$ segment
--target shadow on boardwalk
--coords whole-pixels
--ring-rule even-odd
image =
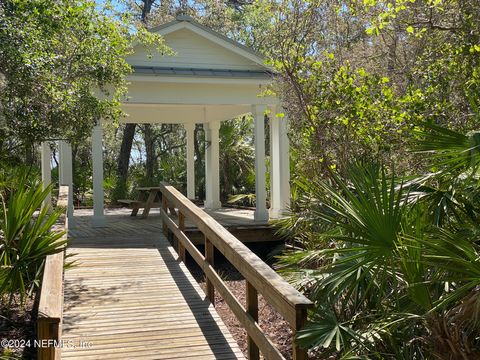
[[[80,340],[91,345],[87,348],[63,348],[61,358],[70,359],[78,358],[85,359],[233,359],[244,358],[240,350],[213,307],[206,299],[202,291],[161,232],[161,224],[157,216],[145,220],[116,215],[112,215],[107,221],[107,227],[99,229],[89,227],[88,218],[77,218],[77,229],[71,232],[72,238],[68,253],[74,255],[69,259],[75,261],[76,265],[65,272],[65,296],[63,332],[65,341],[78,345]]]

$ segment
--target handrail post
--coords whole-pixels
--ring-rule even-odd
[[[259,325],[258,320],[258,301],[259,293],[274,308],[282,315],[292,328],[294,338],[307,322],[307,310],[314,305],[310,300],[300,293],[283,279],[277,273],[208,214],[197,207],[180,192],[166,183],[161,183],[161,190],[164,196],[168,195],[168,202],[162,202],[162,217],[168,232],[172,232],[185,249],[185,256],[188,251],[192,258],[204,271],[206,279],[206,297],[215,307],[215,291],[220,294],[247,332],[248,342],[248,359],[258,360],[261,354],[266,358],[273,360],[286,360],[283,355]],[[246,304],[241,304],[218,274],[214,268],[214,253],[216,249],[242,274],[246,281]],[[205,250],[203,255],[180,228],[184,228],[186,219],[200,230],[204,237]],[[300,348],[294,339],[292,343],[293,360],[307,360],[309,351]],[[177,223],[171,218],[178,214],[179,219]],[[172,217],[166,213],[170,208]],[[173,208],[178,209],[178,213]]]
[[[205,235],[205,259],[212,267],[214,264],[214,247],[213,245]],[[206,291],[207,297],[214,306],[215,306],[215,292],[214,285],[206,275]]]
[[[60,340],[60,319],[54,319],[39,317],[37,324],[37,336],[40,341],[45,341],[48,345],[48,341],[53,340],[54,343],[59,344]],[[38,359],[45,360],[52,360],[59,359],[59,346],[44,346],[42,343],[42,346],[38,347],[37,354]]]
[[[246,280],[246,305],[248,314],[258,323],[258,292],[251,283]],[[248,360],[259,360],[259,349],[258,347],[250,336],[248,336]]]
[[[295,327],[293,330],[293,337],[294,341],[293,346],[293,360],[304,360],[308,359],[308,355],[307,350],[300,347],[295,341],[296,336],[298,331],[302,329],[307,323],[307,308],[296,308],[296,318]]]
[[[41,346],[37,347],[37,358],[40,360],[53,360],[60,359],[60,349],[59,345],[61,340],[62,332],[63,306],[63,278],[64,256],[65,247],[60,251],[46,256],[42,278],[42,282],[39,295],[37,326],[37,340],[41,342]],[[60,186],[57,207],[67,209],[69,202],[70,194],[68,186]],[[69,226],[69,220],[68,212],[64,212],[59,219],[61,224],[57,224],[52,227],[52,230],[66,230],[61,239],[67,241],[67,234]]]
[[[168,214],[168,202],[166,197],[163,193],[162,198],[162,210],[166,213],[164,214]],[[168,236],[168,229],[167,225],[165,221],[162,221],[163,225],[163,232],[165,236]]]
[[[180,240],[181,239],[177,239],[178,249],[179,257],[181,261],[186,262],[186,253],[185,248]],[[178,213],[178,218],[179,224],[178,226],[181,231],[185,230],[185,216],[180,210]]]

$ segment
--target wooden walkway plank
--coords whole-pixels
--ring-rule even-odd
[[[137,221],[130,218],[113,218],[106,228],[95,229],[88,227],[84,219],[77,222],[77,229],[71,232],[71,243],[67,251],[76,265],[65,271],[64,288],[65,299],[63,325],[63,344],[76,344],[76,348],[69,346],[62,347],[62,358],[67,359],[204,359],[244,359],[242,352],[199,286],[183,263],[177,259],[177,255],[161,232],[161,223],[153,218]],[[80,341],[90,346],[79,348]]]

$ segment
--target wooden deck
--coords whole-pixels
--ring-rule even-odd
[[[280,241],[274,231],[267,221],[258,221],[254,220],[254,211],[247,209],[223,208],[216,210],[209,210],[205,211],[241,241],[245,243],[252,242],[259,242]],[[93,209],[85,209],[75,210],[75,221],[83,225],[70,230],[71,236],[77,236],[84,237],[89,235],[100,234],[104,235],[113,234],[125,228],[128,230],[131,226],[137,226],[140,231],[144,223],[148,223],[151,226],[161,229],[161,218],[158,208],[153,208],[150,213],[147,219],[143,219],[139,216],[135,217],[130,217],[131,209],[125,208],[105,209],[106,215],[111,223],[116,222],[115,228],[111,227],[92,231],[90,221],[93,214]],[[196,244],[203,244],[204,240],[203,235],[192,223],[187,220],[185,225],[189,238]],[[174,219],[177,223],[179,219]]]
[[[108,214],[106,228],[91,229],[88,216],[76,216],[76,228],[70,230],[71,241],[67,253],[71,256],[68,260],[76,262],[76,266],[65,271],[65,286],[62,359],[244,359],[241,351],[205,295],[161,232],[162,225],[159,216],[152,216],[147,219],[132,218],[116,209]],[[80,341],[89,346],[81,348]]]
[[[225,208],[214,210],[204,210],[223,226],[227,227],[234,226],[259,226],[268,225],[268,221],[260,221],[254,220],[254,210],[248,209]],[[122,208],[111,208],[105,209],[105,214],[110,218],[118,216],[127,217],[131,214],[131,209],[124,207]],[[75,209],[74,214],[75,218],[80,218],[83,224],[88,224],[88,220],[93,214],[93,209]],[[149,218],[156,218],[161,222],[159,208],[152,208],[149,215]],[[186,226],[190,227],[194,225],[187,221]]]

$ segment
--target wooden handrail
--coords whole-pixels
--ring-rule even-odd
[[[47,256],[45,262],[44,270],[40,292],[37,323],[37,338],[39,342],[37,349],[37,356],[39,360],[49,359],[48,360],[60,359],[61,332],[63,313],[63,281],[64,251]],[[68,186],[60,186],[57,207],[64,209],[63,213],[58,224],[53,227],[52,230],[68,231],[68,218],[66,211],[70,194]],[[62,236],[62,240],[66,240],[67,232]]]
[[[312,302],[299,292],[272,269],[247,247],[229,232],[212,217],[199,208],[175,188],[166,183],[161,183],[162,203],[161,213],[164,232],[171,231],[179,241],[180,259],[184,260],[183,252],[186,250],[204,271],[207,281],[207,296],[213,303],[213,290],[218,290],[232,311],[245,328],[249,338],[249,359],[259,359],[259,349],[267,359],[285,359],[278,350],[258,326],[258,293],[262,294],[266,301],[276,309],[291,326],[294,334],[306,324],[307,309],[313,306]],[[213,252],[215,248],[242,274],[247,283],[247,303],[246,308],[235,298],[213,267]],[[205,235],[205,256],[196,248],[183,231],[185,219],[193,223]],[[295,360],[306,359],[306,351],[293,344],[293,355]],[[178,208],[180,227],[168,216],[167,210],[172,207]]]

